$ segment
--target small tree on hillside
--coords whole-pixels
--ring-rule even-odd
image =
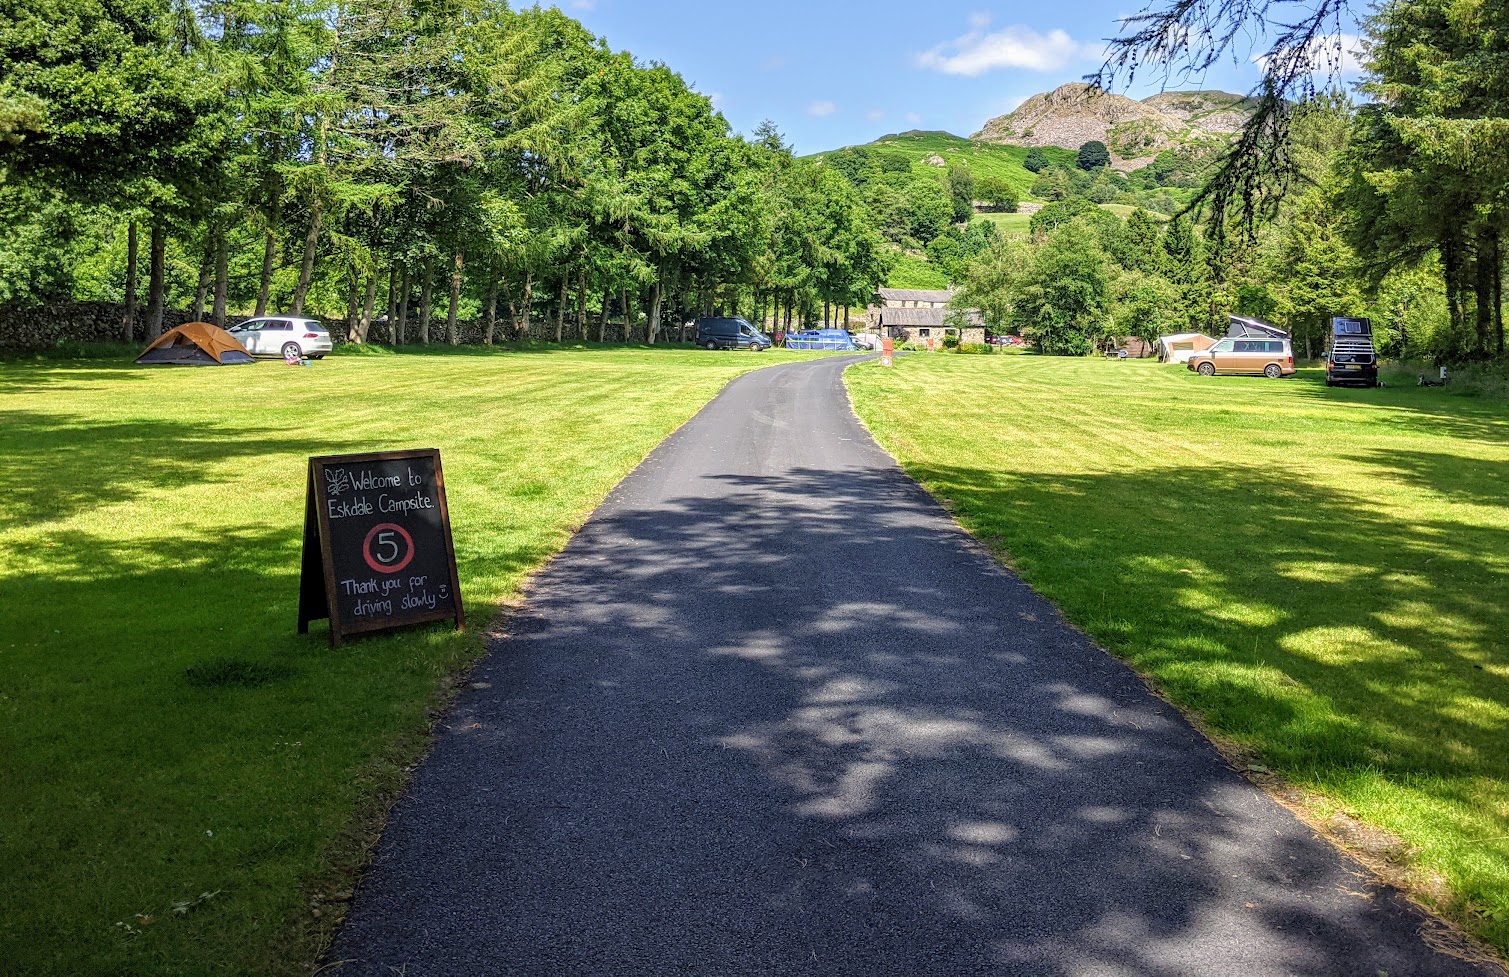
[[[1028,153],[1023,164],[1024,168],[1033,173],[1039,173],[1050,166],[1050,160],[1041,147],[1034,147]]]
[[[976,181],[976,195],[993,211],[1013,213],[1017,211],[1019,200],[1016,191],[1005,179],[994,176],[983,176]]]
[[[1081,170],[1089,171],[1109,165],[1110,161],[1109,151],[1103,142],[1096,140],[1091,140],[1082,144],[1078,151],[1077,165]]]

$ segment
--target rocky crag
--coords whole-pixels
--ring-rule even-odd
[[[972,138],[982,141],[1025,146],[1055,146],[1073,150],[1090,140],[1103,141],[1112,154],[1112,166],[1129,171],[1148,164],[1163,149],[1191,150],[1201,154],[1223,147],[1241,128],[1253,110],[1250,98],[1219,91],[1165,92],[1139,101],[1078,82],[1030,97],[1013,112],[990,120]]]

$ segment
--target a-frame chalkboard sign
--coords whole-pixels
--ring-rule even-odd
[[[329,618],[331,643],[339,646],[347,636],[451,618],[459,630],[465,626],[440,458],[438,449],[414,450],[309,458],[298,623],[298,633],[307,633],[310,621]]]

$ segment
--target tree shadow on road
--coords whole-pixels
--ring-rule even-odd
[[[1430,955],[1413,935],[1422,918],[1389,890],[1379,888],[1228,768],[1176,713],[945,520],[927,495],[891,470],[858,469],[710,479],[706,494],[652,506],[608,503],[555,563],[480,675],[491,689],[465,699],[414,789],[455,799],[397,813],[384,842],[412,884],[442,900],[460,884],[468,914],[374,915],[400,943],[466,946],[480,931],[518,960],[547,961],[562,972],[870,974],[888,972],[1163,975],[1213,973],[1480,973],[1468,964]],[[1013,505],[1059,526],[1069,558],[1113,571],[1107,586],[1161,589],[1181,580],[1182,546],[1136,554],[1107,546],[1075,506],[1112,492],[1146,492],[1136,477],[1006,486],[988,472],[927,472],[975,511]],[[1211,660],[1236,661],[1212,613],[1171,600],[1159,641],[1208,643]],[[1311,721],[1302,700],[1221,674],[1215,697],[1255,698],[1264,723],[1282,729]],[[1340,762],[1369,762],[1371,742],[1358,715],[1324,736],[1354,751]],[[1281,609],[1257,625],[1235,624],[1234,636],[1279,639],[1289,625]],[[1325,520],[1292,493],[1266,503],[1288,520]],[[1304,558],[1310,549],[1256,542],[1274,563]],[[1256,483],[1233,469],[1224,490],[1246,492]],[[456,851],[452,839],[481,836],[482,848]],[[1233,594],[1247,581],[1222,577]]]

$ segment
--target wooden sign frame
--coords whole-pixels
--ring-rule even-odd
[[[465,630],[465,619],[439,449],[429,448],[345,455],[314,456],[309,459],[306,482],[306,502],[297,633],[308,633],[310,621],[329,619],[331,646],[341,646],[347,637],[453,618],[457,630]],[[340,616],[330,520],[326,507],[320,504],[319,488],[325,484],[325,471],[328,467],[407,460],[431,459],[435,477],[436,501],[445,548],[445,555],[454,607],[406,615],[397,624],[385,621],[368,624],[355,624],[343,621]]]

